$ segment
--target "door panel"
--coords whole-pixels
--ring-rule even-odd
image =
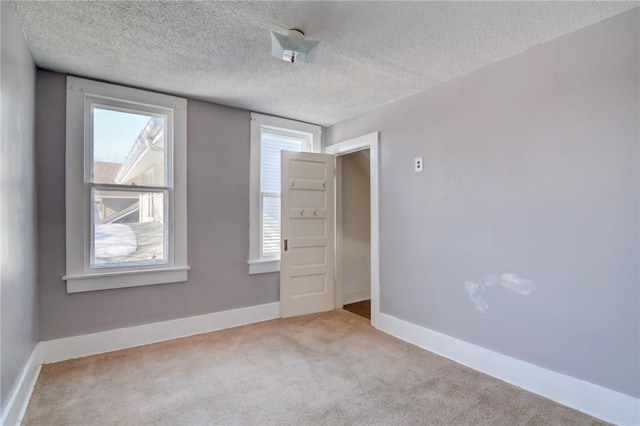
[[[314,209],[307,212],[315,216],[322,211],[322,209],[326,204],[326,195],[321,187],[320,189],[302,190],[291,191],[291,207],[295,209],[302,207],[309,209]]]
[[[281,200],[281,235],[282,241],[280,283],[280,307],[281,317],[286,317],[332,310],[334,306],[334,156],[327,154],[282,151]]]
[[[320,294],[321,296],[326,290],[326,281],[323,275],[319,274],[317,275],[309,275],[296,277],[292,277],[292,296],[296,297],[303,296],[311,296]]]
[[[324,265],[326,261],[325,251],[323,246],[298,247],[298,248],[289,246],[290,254],[290,265],[293,267],[309,265]]]
[[[324,163],[315,161],[316,160],[306,161],[304,159],[300,159],[290,164],[291,178],[295,180],[303,180],[307,179],[316,181],[320,180],[322,184],[322,179],[326,179],[326,169]],[[295,181],[291,183],[295,185]]]
[[[290,234],[296,237],[326,237],[326,218],[314,219],[299,219],[298,217],[290,218]],[[290,238],[289,242],[294,239]]]

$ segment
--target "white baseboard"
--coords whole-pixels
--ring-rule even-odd
[[[43,341],[37,344],[27,362],[0,418],[0,425],[5,426],[19,425],[23,417],[39,374],[41,365],[79,357],[102,353],[194,335],[279,318],[279,303],[272,303],[191,317],[72,337]]]
[[[344,294],[343,298],[343,304],[349,304],[371,299],[371,292],[370,287],[366,289],[360,290]]]
[[[640,425],[640,400],[624,394],[522,361],[489,350],[381,313],[374,325],[378,329],[408,342],[504,381],[606,421],[622,425]],[[127,328],[41,342],[37,345],[25,366],[3,413],[0,424],[4,426],[11,426],[19,424],[26,408],[42,364],[154,343],[279,318],[279,302]]]
[[[39,351],[39,344],[37,344],[24,367],[16,384],[10,396],[5,409],[2,413],[0,421],[0,425],[5,426],[10,426],[19,425],[25,412],[40,371],[41,365]]]
[[[483,348],[385,314],[381,313],[374,325],[378,329],[422,348],[489,375],[600,419],[620,425],[640,425],[640,400],[630,396],[513,358]]]
[[[214,313],[120,329],[40,342],[40,359],[43,364],[107,352],[180,338],[263,321],[279,318],[279,303],[272,303]]]

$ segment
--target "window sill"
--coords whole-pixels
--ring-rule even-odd
[[[249,265],[249,274],[256,274],[278,272],[280,271],[280,259],[270,259],[268,260],[250,260],[247,262]]]
[[[102,290],[151,285],[182,282],[187,281],[188,277],[189,266],[176,267],[128,271],[108,272],[104,272],[63,276],[67,286],[67,293],[73,293]]]

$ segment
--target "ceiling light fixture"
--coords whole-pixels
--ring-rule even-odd
[[[271,54],[277,58],[292,63],[309,63],[313,61],[319,41],[305,40],[303,31],[296,29],[292,29],[288,31],[288,35],[281,34],[271,31],[271,35],[272,47]]]

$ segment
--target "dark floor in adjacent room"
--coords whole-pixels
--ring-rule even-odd
[[[371,320],[371,300],[365,300],[359,302],[348,304],[343,306],[343,309],[368,319]]]

